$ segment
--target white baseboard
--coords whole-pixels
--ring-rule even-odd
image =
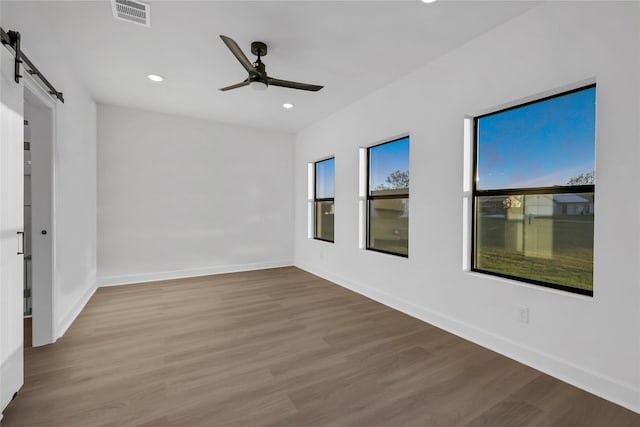
[[[266,262],[205,267],[192,269],[176,270],[148,273],[131,274],[114,276],[107,276],[99,277],[97,281],[99,287],[113,286],[175,279],[204,276],[228,273],[292,266],[293,264],[292,260],[279,260]]]
[[[62,319],[58,323],[56,330],[56,337],[59,338],[63,336],[74,321],[88,302],[95,292],[97,288],[95,285],[89,287],[85,293],[78,300]]]
[[[417,305],[411,302],[329,272],[301,263],[296,263],[295,266],[381,303],[430,324],[515,360],[526,365],[636,412],[640,414],[640,388],[634,386],[600,374],[584,367],[577,366],[573,363],[516,342],[478,327]]]

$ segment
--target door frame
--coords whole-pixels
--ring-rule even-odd
[[[31,233],[32,261],[32,343],[33,347],[53,343],[57,340],[56,323],[56,298],[57,292],[55,247],[56,249],[55,214],[55,174],[56,122],[57,104],[45,90],[36,82],[32,76],[25,73],[24,80],[24,93],[25,103],[30,105],[37,116],[35,121],[30,117],[36,127],[30,128],[32,139],[35,131],[40,144],[31,144],[31,156],[33,162],[34,152],[39,146],[41,151],[35,156],[41,164],[35,166],[45,170],[44,174],[33,175],[33,163],[31,180],[32,190],[32,205],[43,207],[34,219],[36,209],[32,209]],[[47,230],[47,235],[41,235],[41,230]],[[34,185],[39,191],[33,191]]]

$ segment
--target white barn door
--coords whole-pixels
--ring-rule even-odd
[[[24,243],[23,212],[23,188],[24,184],[23,171],[24,124],[23,120],[24,88],[22,83],[18,84],[14,81],[14,58],[6,48],[0,47],[0,63],[1,73],[0,96],[1,105],[0,124],[0,369],[0,397],[1,401],[0,412],[4,409],[23,383],[23,261]]]

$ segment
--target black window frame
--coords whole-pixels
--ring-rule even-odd
[[[597,87],[596,83],[580,86],[580,87],[530,101],[510,107],[473,117],[473,167],[472,192],[471,196],[472,204],[471,212],[472,212],[471,254],[470,271],[500,277],[549,288],[593,297],[594,293],[593,289],[586,289],[502,273],[480,269],[476,267],[477,241],[478,222],[477,201],[478,197],[493,196],[563,194],[570,194],[593,193],[595,201],[595,185],[571,185],[544,187],[536,187],[481,190],[477,189],[479,144],[478,135],[478,121],[483,118],[541,102]]]
[[[314,166],[314,170],[313,174],[314,178],[314,199],[313,197],[314,215],[313,219],[314,223],[313,227],[314,229],[314,240],[317,240],[331,243],[335,243],[335,221],[334,224],[334,239],[332,240],[322,238],[318,237],[317,216],[317,202],[332,202],[335,207],[335,156],[332,156],[313,162]],[[332,198],[318,198],[317,190],[318,176],[317,178],[318,164],[330,160],[334,160],[334,190]]]
[[[409,258],[408,251],[408,235],[407,238],[407,254],[400,253],[373,248],[370,245],[370,232],[371,218],[370,205],[372,200],[395,199],[405,199],[409,200],[409,194],[410,188],[408,188],[406,193],[390,195],[374,196],[371,195],[371,176],[370,163],[371,149],[384,145],[393,143],[401,140],[408,139],[410,144],[410,135],[405,135],[381,143],[366,147],[366,196],[366,242],[365,246],[367,250],[405,258]]]

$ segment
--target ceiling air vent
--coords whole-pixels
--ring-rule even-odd
[[[150,5],[136,0],[112,0],[112,9],[115,18],[129,22],[145,26],[150,28]]]

